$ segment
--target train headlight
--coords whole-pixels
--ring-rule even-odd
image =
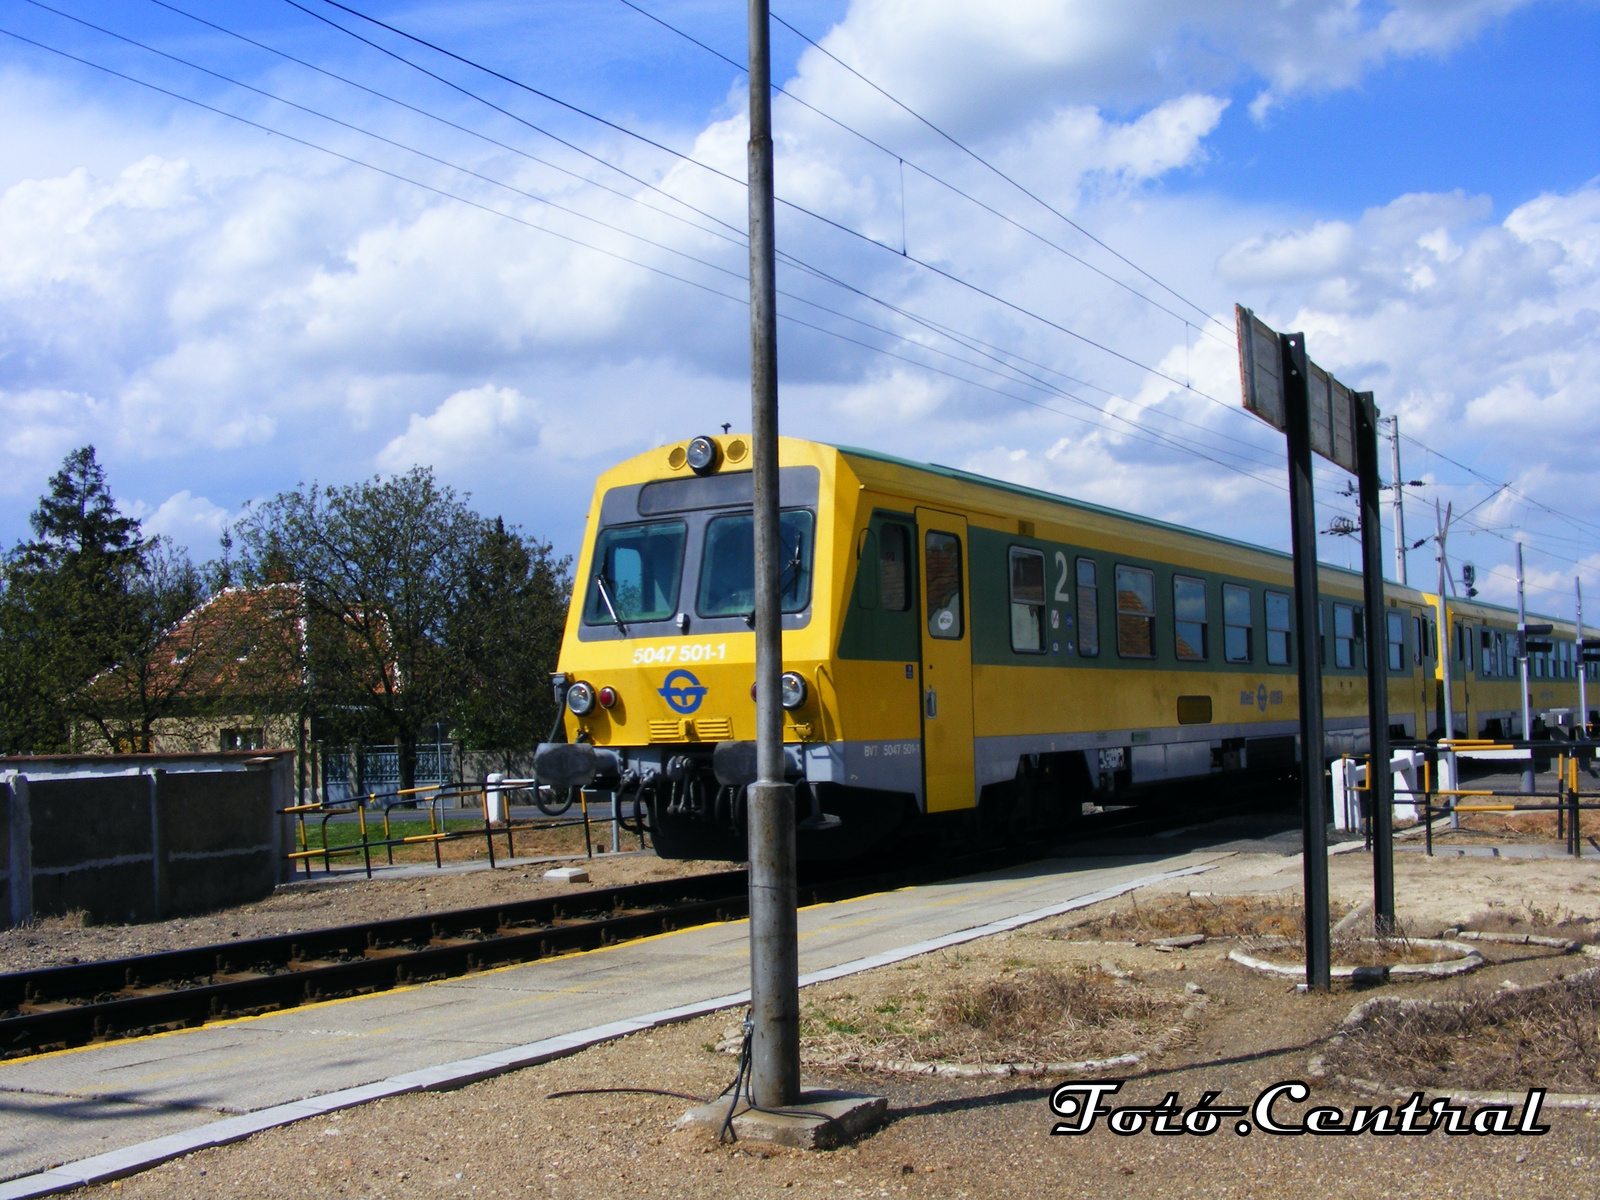
[[[804,704],[807,696],[807,687],[804,679],[796,672],[785,672],[781,678],[780,698],[782,707],[787,710],[797,709]]]
[[[720,454],[717,444],[712,438],[705,436],[697,436],[689,442],[686,451],[687,463],[696,474],[703,475],[714,472],[718,465]]]
[[[596,701],[596,692],[592,685],[583,681],[576,681],[569,686],[566,696],[567,707],[576,716],[585,716],[593,711]]]
[[[780,678],[780,704],[786,710],[794,710],[804,705],[808,692],[807,686],[802,676],[794,672],[786,672]],[[751,701],[755,701],[757,697],[757,684],[752,684],[750,690]]]
[[[614,688],[607,686],[602,686],[597,693],[597,700],[601,708],[609,710],[617,703],[618,696]]]

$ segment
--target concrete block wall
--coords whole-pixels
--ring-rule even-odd
[[[291,752],[204,755],[85,756],[0,760],[6,816],[2,848],[10,923],[82,910],[94,923],[131,923],[201,911],[262,898],[293,873],[283,855],[292,847],[293,820],[279,811],[294,802]]]

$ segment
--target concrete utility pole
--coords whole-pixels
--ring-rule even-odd
[[[1404,527],[1403,492],[1400,459],[1400,440],[1398,428],[1398,415],[1387,419],[1390,426],[1392,496],[1391,500],[1393,520],[1396,579],[1399,584],[1407,586],[1407,546]]]
[[[767,0],[748,0],[749,116],[748,171],[754,529],[754,627],[756,650],[757,780],[748,791],[748,829],[752,1022],[751,1093],[758,1108],[778,1108],[796,1104],[800,1098],[797,902],[794,788],[785,782],[781,696],[782,652],[779,516],[778,414],[773,153],[771,130],[769,11]]]

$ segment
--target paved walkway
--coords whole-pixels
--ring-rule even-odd
[[[131,1041],[115,1042],[0,1064],[0,1181],[243,1114],[499,1052],[600,1025],[737,994],[748,986],[747,923],[741,921],[691,929],[581,954]],[[1227,856],[1226,850],[1206,849],[1174,854],[1048,861],[988,874],[805,908],[799,912],[801,970],[813,973],[1115,888],[1158,873],[1194,868]]]

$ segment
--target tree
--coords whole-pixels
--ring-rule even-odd
[[[447,626],[446,641],[462,665],[466,684],[458,698],[454,715],[458,735],[469,748],[504,750],[509,773],[512,750],[530,748],[547,738],[556,710],[548,675],[555,667],[572,586],[570,557],[555,559],[552,545],[522,535],[498,518],[486,525],[469,563],[460,605]]]
[[[451,715],[464,675],[460,659],[449,647],[446,632],[466,587],[472,555],[482,541],[485,522],[452,490],[437,483],[430,469],[419,467],[399,476],[340,487],[303,486],[247,509],[234,528],[239,570],[252,583],[296,581],[302,588],[303,635],[297,639],[317,708],[384,731],[398,746],[402,789],[414,784],[417,745],[422,728]]]
[[[35,538],[14,548],[5,560],[0,610],[0,742],[12,751],[56,752],[72,747],[75,731],[91,727],[113,747],[149,750],[153,723],[173,709],[193,664],[158,663],[154,656],[159,637],[205,596],[201,577],[186,555],[164,539],[141,539],[139,522],[119,513],[92,445],[69,453],[29,521]]]

